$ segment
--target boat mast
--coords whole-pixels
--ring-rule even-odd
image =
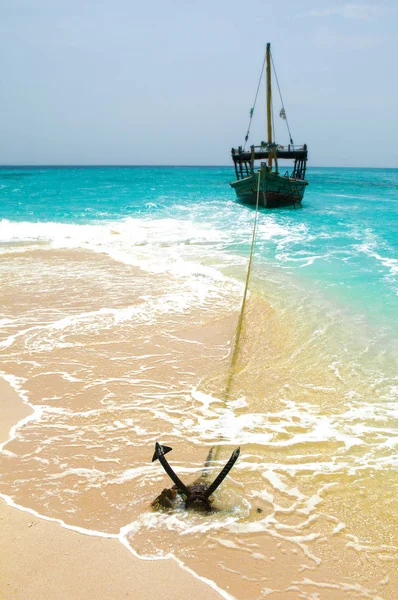
[[[267,93],[267,126],[268,140],[268,144],[272,144],[272,131],[271,108],[272,95],[271,86],[271,71],[270,48],[270,43],[267,43],[266,52],[266,69]],[[272,155],[270,151],[268,162],[268,166],[271,167],[272,165]]]

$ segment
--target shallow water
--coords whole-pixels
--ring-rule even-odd
[[[225,394],[249,248],[254,211],[236,203],[227,184],[231,169],[125,168],[121,169],[29,169],[0,171],[4,203],[0,234],[2,286],[1,345],[3,372],[37,412],[1,451],[0,492],[42,514],[95,531],[120,534],[144,557],[174,556],[237,598],[380,598],[393,600],[397,586],[397,437],[396,211],[395,206],[398,171],[313,169],[303,209],[261,212],[253,273],[237,365],[228,399]],[[170,483],[158,463],[150,463],[155,440],[174,447],[168,457],[183,481],[192,482],[200,473],[210,447],[220,446],[214,477],[235,447],[241,446],[241,455],[231,474],[215,494],[215,505],[222,510],[208,517],[186,512],[155,513],[149,503]]]

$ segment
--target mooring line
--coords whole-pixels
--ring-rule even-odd
[[[253,260],[254,250],[257,230],[259,202],[261,175],[261,169],[258,173],[258,179],[256,203],[256,207],[254,220],[251,246],[245,285],[241,308],[237,326],[229,376],[224,394],[224,401],[228,400],[232,383],[235,368],[239,353],[239,348],[246,302],[251,271]]]
[[[152,461],[159,460],[163,468],[185,499],[185,508],[194,508],[211,512],[212,510],[210,497],[223,481],[228,474],[238,458],[240,451],[239,447],[235,449],[228,461],[214,481],[209,486],[205,481],[209,473],[210,464],[218,459],[218,456],[226,441],[220,433],[218,437],[219,442],[224,440],[224,444],[214,444],[208,454],[202,472],[201,477],[190,486],[186,486],[175,473],[165,457],[165,454],[171,451],[170,447],[156,443]],[[261,176],[261,168],[258,173],[257,196],[250,253],[241,308],[237,325],[229,372],[222,398],[226,406],[230,396],[237,364],[249,283],[254,251],[257,229]],[[163,491],[151,505],[155,507],[171,508],[174,498],[172,489]]]
[[[222,396],[222,400],[226,405],[229,399],[239,354],[241,336],[242,330],[250,277],[253,260],[254,251],[257,231],[260,192],[261,174],[261,167],[258,173],[258,178],[256,202],[256,207],[254,219],[251,246],[247,271],[244,291],[240,313],[237,325],[231,361],[228,377],[224,392]],[[203,478],[207,475],[209,467],[213,461],[217,460],[219,454],[223,446],[221,445],[213,445],[207,456],[202,473]]]

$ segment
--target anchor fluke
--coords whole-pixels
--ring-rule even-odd
[[[167,446],[164,446],[156,442],[154,456],[153,454],[152,462],[153,462],[159,459],[161,454],[163,456],[172,450],[172,448]]]
[[[162,446],[156,441],[155,448],[155,452],[151,462],[153,462],[158,459],[166,473],[177,487],[179,491],[188,497],[189,495],[189,490],[179,478],[173,470],[165,457],[166,453],[172,450],[172,448],[167,446]]]
[[[220,473],[210,486],[206,490],[205,494],[207,498],[219,487],[230,471],[234,465],[239,456],[240,452],[240,447],[235,449],[227,463],[224,467]]]

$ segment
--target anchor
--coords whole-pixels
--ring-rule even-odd
[[[202,512],[211,512],[215,510],[212,506],[212,501],[210,497],[221,484],[231,470],[239,456],[240,451],[239,447],[235,449],[227,463],[213,482],[208,486],[202,478],[187,486],[184,484],[171,467],[164,455],[173,449],[167,446],[163,446],[156,442],[154,456],[153,454],[152,462],[159,460],[163,468],[175,485],[170,489],[164,489],[160,495],[156,498],[152,504],[153,508],[173,509],[173,502],[177,498],[177,490],[184,499],[186,509],[193,509]]]

